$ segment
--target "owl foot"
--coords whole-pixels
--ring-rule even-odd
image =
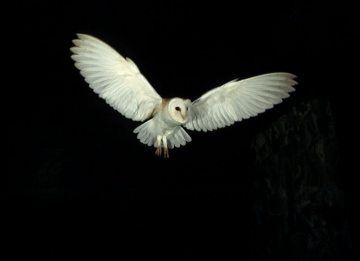
[[[159,157],[160,157],[162,153],[162,149],[159,145],[159,148],[158,146],[155,152],[155,155]]]
[[[164,158],[169,158],[169,154],[167,146],[167,141],[165,136],[159,135],[157,137],[157,148],[155,154],[160,157],[162,154],[162,148],[164,151]]]
[[[165,147],[164,150],[164,158],[169,158],[169,152],[167,147]]]
[[[162,154],[162,147],[160,146],[158,147],[157,148],[155,154],[160,157]],[[169,153],[168,148],[164,148],[164,158],[169,158]]]

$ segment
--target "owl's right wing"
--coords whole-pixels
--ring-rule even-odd
[[[74,53],[71,57],[75,62],[75,66],[79,69],[81,74],[89,85],[101,98],[105,99],[107,103],[126,117],[136,121],[143,121],[151,117],[160,106],[162,99],[160,96],[141,73],[135,63],[128,58],[124,58],[110,46],[98,39],[92,36],[83,34],[77,34],[78,38],[72,41],[76,45],[69,49]]]
[[[211,90],[206,93],[192,103],[191,112],[191,119],[184,125],[187,129],[201,131],[211,131],[231,125],[235,122],[255,116],[271,108],[276,104],[281,103],[283,99],[289,97],[289,93],[296,90],[292,87],[298,83],[293,79],[297,77],[293,74],[282,72],[274,73],[261,75],[239,81],[232,81]]]

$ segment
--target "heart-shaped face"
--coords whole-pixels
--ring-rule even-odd
[[[176,98],[174,98],[170,100],[168,107],[168,111],[172,119],[180,123],[186,123],[189,119],[190,113],[191,101],[188,99]]]

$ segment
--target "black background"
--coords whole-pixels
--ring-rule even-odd
[[[331,103],[339,147],[343,179],[339,187],[345,192],[349,213],[351,230],[356,229],[354,222],[357,169],[353,167],[357,161],[357,117],[355,113],[358,84],[358,9],[355,2],[335,1],[313,1],[307,4],[302,1],[272,2],[218,2],[198,4],[184,1],[158,2],[154,1],[36,1],[19,3],[9,21],[13,35],[5,40],[9,47],[2,51],[11,56],[10,76],[12,81],[4,87],[10,93],[3,98],[7,103],[7,140],[8,172],[4,199],[9,207],[6,211],[10,221],[6,225],[12,232],[11,245],[28,246],[27,250],[34,254],[55,255],[72,251],[82,254],[116,253],[121,258],[145,251],[137,244],[141,241],[150,243],[160,237],[152,251],[159,254],[165,243],[171,245],[173,257],[193,251],[204,240],[212,243],[196,253],[213,255],[211,249],[220,255],[239,251],[238,256],[252,251],[251,244],[241,243],[250,238],[253,219],[251,204],[253,178],[249,166],[253,156],[249,153],[249,141],[299,102],[316,97],[327,97]],[[194,100],[208,90],[236,78],[242,79],[269,72],[284,71],[297,75],[299,84],[290,98],[266,113],[224,129],[205,133],[187,131],[193,140],[184,147],[170,151],[170,158],[166,160],[155,156],[155,149],[140,143],[132,132],[139,124],[123,117],[92,92],[70,60],[72,41],[78,33],[86,33],[99,38],[110,45],[125,57],[130,57],[162,97],[187,97]],[[224,251],[217,249],[217,242],[234,238]],[[181,247],[175,243],[174,238],[183,238]],[[128,251],[124,252],[121,240],[125,240]],[[34,243],[35,236],[42,239]]]

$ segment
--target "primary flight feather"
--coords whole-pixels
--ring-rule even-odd
[[[126,117],[136,121],[147,121],[134,130],[139,140],[145,144],[156,147],[156,155],[160,156],[169,157],[168,148],[183,146],[192,139],[183,128],[200,131],[211,131],[231,125],[235,122],[255,116],[271,108],[276,104],[281,103],[283,99],[289,97],[289,93],[296,90],[292,87],[297,84],[295,75],[283,72],[270,73],[238,81],[234,80],[209,91],[193,102],[188,99],[177,98],[167,99],[162,98],[140,72],[135,63],[131,60],[122,56],[111,47],[102,41],[92,36],[84,34],[77,34],[78,39],[72,40],[75,46],[69,49],[73,52],[71,58],[75,61],[75,65],[91,88],[111,106]]]

